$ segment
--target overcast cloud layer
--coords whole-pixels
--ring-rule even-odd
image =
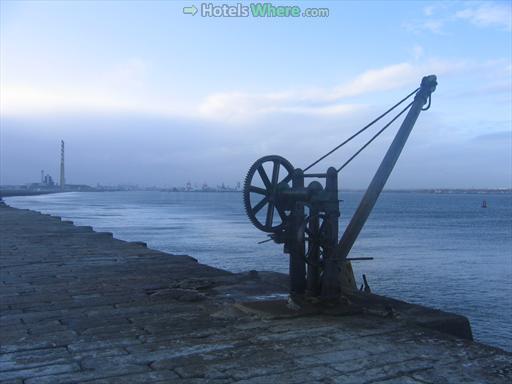
[[[512,187],[512,130],[511,121],[512,73],[511,8],[509,2],[393,3],[384,5],[375,3],[324,2],[331,9],[329,18],[320,20],[276,19],[208,19],[181,14],[182,3],[88,3],[2,2],[1,18],[0,107],[1,130],[0,183],[19,184],[38,180],[41,168],[57,177],[60,139],[66,140],[68,183],[180,186],[187,182],[215,184],[240,182],[252,162],[266,154],[280,154],[302,168],[418,86],[422,76],[437,73],[440,82],[429,111],[422,113],[388,188],[483,188]],[[341,184],[349,188],[365,188],[395,131],[387,133],[341,175]],[[318,169],[341,164],[368,136],[323,163]]]

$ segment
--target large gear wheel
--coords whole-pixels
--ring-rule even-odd
[[[280,156],[274,155],[269,155],[261,158],[254,163],[249,170],[244,182],[243,197],[246,212],[251,222],[259,229],[268,233],[278,233],[283,227],[287,217],[284,209],[278,205],[278,192],[287,186],[292,180],[294,169],[291,163],[287,160]],[[272,170],[270,179],[265,168],[265,164],[270,164]],[[262,212],[262,210],[266,205],[266,211]],[[258,179],[262,180],[258,185]],[[284,172],[280,171],[284,168]]]

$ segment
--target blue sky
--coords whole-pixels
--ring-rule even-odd
[[[182,7],[202,2],[43,2],[2,1],[0,38],[1,136],[0,183],[13,184],[37,180],[41,168],[57,176],[59,139],[64,138],[68,147],[67,165],[69,182],[96,184],[137,183],[143,185],[183,185],[186,181],[233,184],[242,179],[253,160],[273,152],[289,158],[296,167],[304,166],[417,86],[423,75],[435,73],[440,79],[431,110],[422,114],[388,187],[400,188],[447,187],[512,187],[512,31],[512,10],[509,2],[356,1],[272,2],[276,5],[330,8],[328,18],[207,18],[182,14]],[[389,132],[342,176],[343,184],[351,188],[365,187],[394,132]],[[319,168],[340,164],[358,145],[334,156]]]

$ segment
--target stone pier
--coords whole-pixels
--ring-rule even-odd
[[[512,383],[512,354],[472,341],[469,322],[463,317],[372,295],[361,294],[348,298],[351,310],[324,309],[310,303],[298,310],[289,308],[286,300],[287,276],[268,272],[253,272],[234,274],[198,263],[194,258],[184,255],[172,255],[146,248],[145,243],[130,243],[113,238],[112,234],[95,232],[89,227],[80,227],[59,218],[0,205],[0,352],[0,383],[51,384],[77,383],[104,384],[180,383],[184,384],[281,383]]]

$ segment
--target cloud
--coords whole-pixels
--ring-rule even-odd
[[[101,77],[98,84],[73,84],[73,88],[55,85],[48,87],[1,85],[1,115],[35,116],[42,114],[77,113],[94,112],[135,113],[166,117],[239,124],[247,123],[277,115],[306,116],[318,118],[327,118],[350,115],[365,109],[368,105],[354,100],[354,98],[380,92],[417,87],[422,76],[432,74],[444,75],[464,71],[479,65],[462,60],[447,60],[422,58],[421,64],[415,61],[408,61],[377,68],[366,70],[345,83],[328,88],[287,89],[267,92],[254,93],[247,90],[235,90],[211,93],[195,100],[181,100],[171,94],[163,94],[151,91],[150,84],[145,77],[147,70],[147,64],[138,60],[129,61],[117,71]],[[416,56],[423,56],[423,50],[418,45],[414,50]]]
[[[43,115],[76,114],[91,113],[139,113],[153,115],[173,117],[186,117],[190,115],[185,105],[174,99],[153,99],[147,92],[139,93],[137,87],[109,88],[102,86],[97,87],[77,84],[72,89],[62,86],[41,87],[22,85],[2,85],[0,91],[0,110],[2,116],[37,117]]]
[[[414,60],[418,60],[423,57],[425,52],[423,47],[419,45],[415,45],[413,48],[413,54]]]
[[[466,2],[464,8],[460,8],[458,3],[445,2],[423,8],[422,17],[415,20],[405,22],[403,25],[405,29],[414,33],[429,32],[435,34],[444,35],[448,34],[447,30],[449,26],[458,21],[466,21],[478,27],[493,27],[508,31],[512,31],[512,7],[510,2],[493,2],[489,1],[485,2]]]
[[[478,141],[484,140],[495,141],[500,141],[505,140],[511,142],[512,142],[512,131],[500,131],[498,132],[493,132],[480,135],[476,136],[473,140]]]
[[[511,3],[507,2],[501,3],[484,3],[476,6],[468,7],[455,13],[455,16],[460,19],[466,20],[479,27],[497,27],[507,31],[512,31],[512,8]]]
[[[311,116],[326,117],[336,115],[342,115],[356,111],[364,107],[363,105],[352,104],[334,103],[323,105],[318,105],[319,102],[323,102],[326,98],[319,93],[316,98],[313,91],[307,91],[303,93],[297,92],[265,93],[231,92],[217,93],[207,96],[205,100],[198,106],[199,114],[203,119],[238,123],[278,114],[307,115]]]
[[[454,19],[453,14],[453,5],[448,2],[436,2],[423,8],[421,17],[415,20],[408,20],[403,26],[408,30],[417,33],[427,32],[439,35],[446,35],[445,27]]]
[[[442,29],[444,24],[442,20],[428,20],[423,23],[423,28],[429,30],[433,33],[438,34],[443,34],[443,29]]]
[[[119,64],[100,77],[109,85],[116,88],[127,84],[143,87],[144,87],[147,82],[147,78],[152,66],[149,61],[136,57],[127,60]]]
[[[444,30],[445,25],[447,20],[442,18],[434,19],[429,14],[427,19],[414,20],[405,22],[403,23],[403,27],[408,31],[419,34],[425,31],[435,34],[442,35],[446,34]]]
[[[349,103],[347,99],[373,93],[417,86],[422,76],[434,73],[440,75],[447,74],[463,70],[471,65],[465,61],[453,61],[430,59],[421,65],[411,62],[405,62],[365,71],[346,83],[332,88],[324,89],[312,89],[266,93],[232,92],[221,92],[210,95],[199,105],[199,115],[206,119],[218,120],[238,123],[279,113],[325,117],[351,114],[366,108],[365,104]]]
[[[66,111],[86,111],[90,110],[99,111],[105,110],[105,111],[121,109],[125,105],[120,101],[103,92],[92,92],[81,89],[80,91],[60,88],[46,89],[28,86],[2,86],[1,93],[1,106],[2,114],[13,115],[25,114],[52,113]]]
[[[423,9],[423,13],[427,16],[432,16],[434,14],[435,8],[434,6],[428,6]]]

